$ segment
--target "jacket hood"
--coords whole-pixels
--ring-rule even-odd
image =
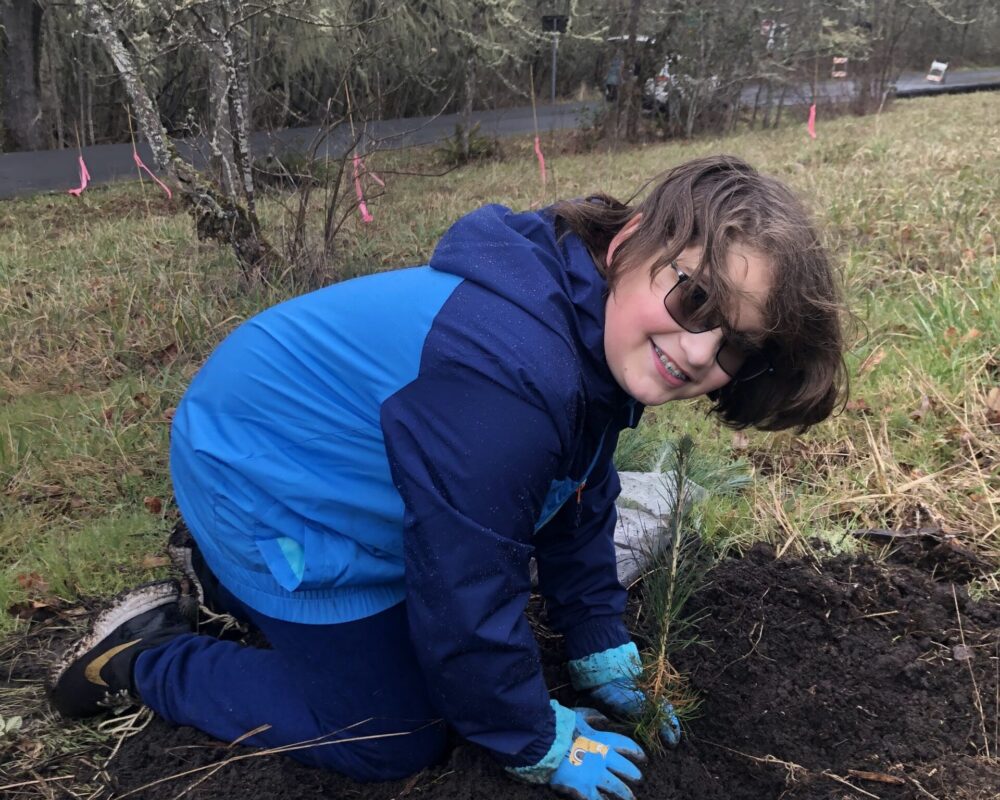
[[[604,350],[604,330],[607,284],[580,238],[571,232],[557,239],[553,215],[548,211],[516,213],[501,205],[488,205],[470,213],[458,220],[441,239],[429,262],[431,268],[456,275],[483,286],[529,313],[566,341],[578,353],[589,402],[616,408],[629,401],[628,396],[615,381],[606,362]]]

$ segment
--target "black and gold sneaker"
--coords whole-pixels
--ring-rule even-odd
[[[168,580],[143,585],[125,593],[95,619],[90,633],[68,652],[52,673],[50,698],[57,711],[68,717],[87,717],[109,709],[117,712],[141,702],[135,690],[132,673],[134,662],[141,652],[160,645],[177,636],[192,632],[193,626],[179,609],[180,587],[176,581]]]
[[[183,522],[179,521],[171,532],[166,549],[167,554],[179,576],[180,596],[179,602],[182,613],[198,628],[199,632],[224,638],[243,638],[252,627],[247,620],[235,618],[222,608],[219,596],[221,584],[207,565],[195,540]]]
[[[206,597],[205,584],[211,576],[206,566],[196,543],[183,522],[179,521],[172,530],[166,548],[167,555],[175,569],[180,575],[181,609],[183,614],[191,619],[192,623],[197,626],[200,606],[211,601]],[[207,608],[212,615],[218,613],[215,609]]]

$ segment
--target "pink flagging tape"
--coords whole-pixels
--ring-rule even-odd
[[[546,169],[544,156],[541,149],[539,136],[535,136],[534,141],[534,148],[539,164],[541,180],[544,188],[547,181]]]
[[[815,125],[816,121],[816,105],[815,103],[810,106],[807,128],[809,135],[812,139],[816,139],[817,137]]]
[[[163,189],[167,195],[168,199],[172,199],[172,193],[169,187],[162,182],[144,163],[141,159],[136,149],[133,147],[133,158],[136,165],[140,171],[145,171],[153,181]]]
[[[381,187],[385,189],[385,182],[375,173],[369,170],[369,169],[361,157],[357,157],[360,161],[360,166],[362,170],[362,174],[369,176],[373,180]]]
[[[361,159],[358,154],[354,154],[353,159],[354,182],[359,210],[362,220],[366,224],[371,223],[374,219],[368,209],[365,201],[361,183],[360,174]]]
[[[78,198],[87,187],[91,177],[81,154],[78,158],[80,177],[80,185],[78,188],[68,190],[68,193]]]

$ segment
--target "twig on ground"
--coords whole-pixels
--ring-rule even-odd
[[[761,757],[750,754],[707,740],[700,740],[707,744],[727,751],[759,763],[783,766],[792,775],[799,773],[817,775],[831,779],[844,785],[861,794],[876,800],[882,800],[879,796],[869,792],[851,783],[844,778],[828,770],[814,771],[793,762],[782,760],[771,754]]]
[[[56,776],[27,781],[24,781],[0,786],[0,791],[2,791],[36,785],[52,782],[67,780],[71,780],[76,776],[72,775],[66,775],[64,776]]]
[[[856,786],[845,779],[827,770],[823,770],[819,774],[844,785],[866,796],[880,800],[879,796],[864,790]]]
[[[252,751],[231,756],[220,761],[193,768],[157,779],[117,796],[117,800],[137,795],[154,786],[210,770],[210,775],[202,777],[175,797],[179,798],[223,767],[238,761],[278,754],[283,754],[306,748],[318,747],[410,735],[438,722],[438,720],[433,720],[411,731],[392,733],[367,735],[329,741],[329,737],[368,723],[372,718],[368,718],[344,727],[337,731],[297,743]]]
[[[778,550],[776,554],[776,558],[780,559],[792,544],[800,537],[800,532],[791,522],[785,512],[783,504],[778,495],[777,489],[773,484],[769,484],[769,488],[772,494],[774,518],[785,533],[787,538]]]
[[[986,717],[976,679],[975,674],[972,668],[972,659],[966,659],[966,663],[972,684],[973,692],[973,704],[979,714],[985,752],[986,757],[990,759],[990,746],[986,723]],[[963,647],[967,647],[958,603],[956,590],[954,584],[952,584],[952,592],[960,636],[960,640]]]
[[[925,789],[917,780],[913,778],[908,776],[908,780],[924,795],[928,797],[932,800],[940,800],[939,798]]]
[[[902,613],[898,610],[894,610],[890,611],[880,612],[868,614],[862,616],[850,618],[847,622],[854,622],[862,620],[886,616],[895,615]]]

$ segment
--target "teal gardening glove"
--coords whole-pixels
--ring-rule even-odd
[[[639,717],[647,701],[645,694],[638,687],[635,680],[641,674],[641,664],[637,647],[632,642],[568,662],[568,666],[575,689],[588,691],[595,701],[615,714],[626,718],[635,719]],[[676,747],[681,737],[680,725],[672,706],[664,700],[662,706],[664,721],[660,730],[661,738],[668,747]]]
[[[607,721],[599,712],[588,708],[567,709],[554,701],[550,701],[556,715],[556,738],[548,754],[537,764],[529,767],[509,768],[508,772],[524,780],[535,783],[547,783],[553,790],[576,800],[603,800],[608,797],[624,800],[634,800],[634,795],[624,781],[637,782],[642,779],[642,774],[632,761],[645,761],[645,754],[637,744],[627,737],[619,734],[595,730],[589,723]]]

